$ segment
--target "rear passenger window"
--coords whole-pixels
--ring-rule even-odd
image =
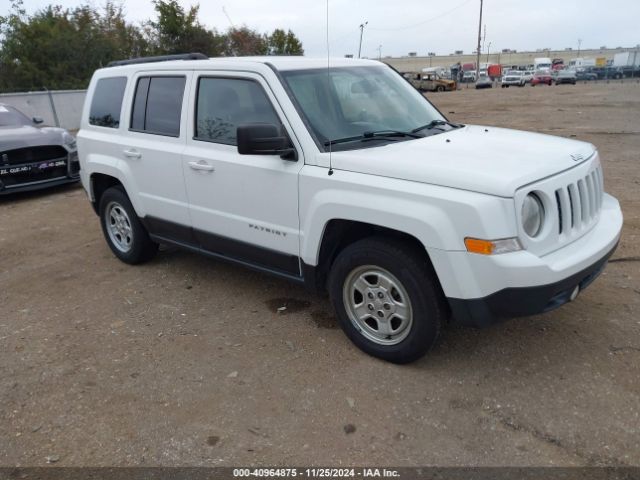
[[[105,78],[98,80],[93,95],[89,117],[89,123],[93,125],[112,128],[118,128],[120,123],[120,114],[127,80],[126,77],[113,77],[111,78]]]
[[[238,125],[250,123],[268,123],[280,125],[281,123],[271,103],[263,89],[258,83],[252,80],[223,78],[201,78],[198,83],[198,88],[195,127],[195,139],[200,140],[232,145],[237,145],[236,130]]]
[[[130,129],[136,131],[154,134],[178,137],[180,133],[181,110],[185,84],[185,77],[164,77],[140,77],[137,82],[132,111]]]

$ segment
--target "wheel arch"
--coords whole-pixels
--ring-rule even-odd
[[[101,197],[107,189],[116,186],[120,186],[124,187],[120,180],[114,176],[102,173],[95,172],[90,175],[90,196],[92,205],[97,215]]]
[[[322,237],[319,241],[316,262],[314,266],[305,263],[305,283],[315,290],[325,291],[328,277],[333,263],[342,250],[361,239],[372,237],[383,238],[402,243],[409,249],[413,250],[425,260],[425,264],[434,272],[437,281],[438,276],[425,245],[413,234],[393,228],[356,220],[339,218],[334,218],[327,221],[324,226]]]
[[[123,188],[138,216],[143,216],[140,206],[135,195],[132,195],[131,186],[122,176],[120,170],[113,168],[106,168],[107,166],[103,165],[98,169],[94,169],[89,176],[89,194],[94,210],[98,213],[100,198],[107,189],[115,186],[119,186]]]

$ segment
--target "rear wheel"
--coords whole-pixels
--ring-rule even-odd
[[[150,239],[148,233],[138,218],[128,197],[122,187],[113,187],[106,190],[101,197],[99,208],[102,230],[109,247],[116,256],[125,263],[136,264],[145,262],[153,258],[157,254],[158,244]]]
[[[368,238],[350,245],[339,254],[332,267],[329,280],[330,296],[342,328],[354,344],[370,355],[395,363],[409,363],[425,355],[435,344],[447,312],[444,298],[433,270],[425,253],[403,242],[381,238]]]
[[[445,90],[444,86],[440,85],[436,87],[436,92],[443,92]]]

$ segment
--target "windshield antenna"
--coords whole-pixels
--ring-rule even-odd
[[[327,56],[327,87],[328,91],[330,87],[330,54],[329,31],[329,0],[326,0],[326,34]],[[332,162],[332,146],[330,141],[329,143],[329,167],[328,174],[329,176],[333,175]]]

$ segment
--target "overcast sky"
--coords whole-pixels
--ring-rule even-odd
[[[332,56],[357,55],[360,24],[368,20],[364,32],[362,55],[372,58],[378,57],[378,48],[381,44],[382,55],[401,56],[415,50],[420,56],[430,52],[447,55],[455,50],[473,51],[477,42],[479,0],[329,0],[329,30]],[[582,48],[634,46],[640,43],[640,0],[484,0],[483,22],[486,26],[486,43],[484,52],[491,41],[491,51],[509,48],[522,51],[549,48],[578,47],[578,39],[582,39]],[[314,56],[326,55],[326,2],[322,0],[202,0],[200,4],[200,21],[206,25],[223,31],[230,26],[230,21],[236,26],[246,25],[264,33],[279,27],[292,29],[302,41],[307,55]],[[130,21],[139,22],[153,17],[154,11],[150,0],[125,0],[125,11]],[[30,13],[53,2],[69,8],[85,2],[81,0],[25,0],[25,6]],[[188,0],[178,0],[186,7],[197,2]],[[101,5],[101,0],[89,0],[93,5]],[[223,6],[230,19],[224,15]]]

